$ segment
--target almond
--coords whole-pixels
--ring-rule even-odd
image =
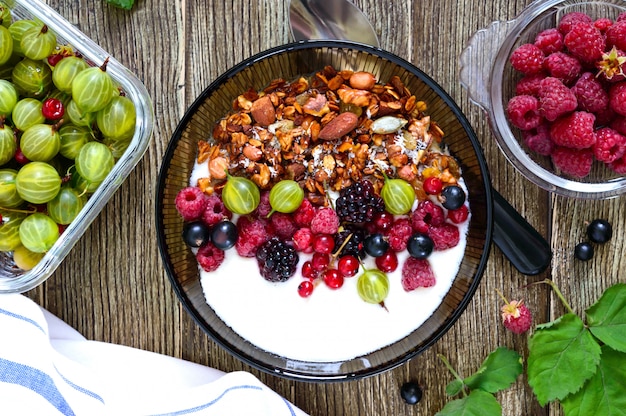
[[[266,95],[254,101],[250,110],[253,118],[259,124],[266,127],[275,122],[276,118],[276,114],[275,109],[271,101],[270,97]]]
[[[333,140],[338,139],[349,133],[357,127],[358,123],[358,116],[351,112],[345,112],[340,114],[323,127],[319,134],[318,138],[325,140]]]
[[[351,87],[356,89],[369,90],[373,88],[376,83],[376,79],[372,73],[361,71],[360,72],[356,72],[350,77],[349,82]]]

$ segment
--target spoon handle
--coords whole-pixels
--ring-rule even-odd
[[[551,248],[547,241],[509,204],[499,192],[493,189],[494,203],[494,224],[493,241],[518,271],[526,275],[536,275],[545,270],[551,262],[552,254]]]

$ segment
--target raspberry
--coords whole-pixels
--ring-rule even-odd
[[[314,235],[309,228],[304,227],[297,230],[293,235],[292,239],[294,243],[294,247],[297,251],[309,254],[313,252],[313,247]]]
[[[283,282],[289,279],[296,272],[299,256],[293,247],[287,243],[275,237],[267,241],[260,246],[256,253],[256,257],[261,275],[267,280],[271,282]]]
[[[278,212],[274,212],[270,217],[270,223],[273,229],[274,234],[283,240],[291,239],[294,234],[298,228],[289,214]]]
[[[196,255],[196,259],[203,270],[207,272],[211,272],[217,270],[222,263],[224,259],[225,255],[224,251],[217,248],[210,242],[200,247]]]
[[[398,252],[404,251],[406,249],[408,240],[414,232],[412,227],[411,222],[408,218],[398,218],[393,224],[387,235],[387,239],[391,250]]]
[[[532,315],[529,309],[524,304],[522,300],[518,301],[513,300],[513,301],[507,303],[501,308],[503,324],[507,329],[517,334],[522,334],[526,332],[531,328],[532,322]]]
[[[207,206],[208,202],[207,196],[197,187],[186,187],[179,191],[175,199],[175,205],[177,210],[185,221],[192,221],[200,218]]]
[[[607,18],[598,18],[600,19],[596,19],[593,23],[594,27],[595,27],[603,33],[604,33],[613,25],[613,21],[611,19]]]
[[[254,215],[259,218],[265,218],[269,215],[272,210],[269,200],[269,191],[262,191],[260,195],[260,200],[258,205],[255,211],[254,210]]]
[[[315,209],[312,204],[308,199],[304,199],[299,208],[292,214],[295,224],[299,227],[309,227],[313,218],[315,213]]]
[[[537,98],[529,95],[516,95],[509,100],[506,111],[507,116],[512,124],[521,130],[529,130],[537,127],[542,119],[538,112],[538,106],[539,104]]]
[[[430,226],[434,226],[441,225],[445,219],[445,215],[443,209],[430,200],[425,200],[420,202],[411,215],[411,223],[414,230],[415,231],[423,233],[427,233]]]
[[[520,72],[526,74],[539,73],[542,69],[542,64],[545,57],[544,53],[538,47],[533,44],[528,43],[520,46],[513,51],[510,57],[510,62],[513,68]]]
[[[626,21],[626,12],[621,12],[616,19],[616,22]]]
[[[239,255],[243,257],[254,257],[258,247],[268,240],[269,236],[266,230],[264,223],[260,220],[252,220],[245,216],[241,216],[237,221],[238,235],[238,239],[235,245],[236,250]]]
[[[607,29],[606,36],[606,43],[609,48],[614,46],[622,51],[626,51],[626,20],[617,21],[617,22]]]
[[[613,111],[623,116],[626,116],[626,82],[621,82],[611,86],[609,90],[609,104]]]
[[[574,25],[564,37],[564,43],[570,54],[584,62],[592,62],[601,58],[606,45],[603,35],[592,23],[586,23],[582,22]]]
[[[589,148],[595,144],[596,138],[594,132],[594,128],[595,116],[591,113],[581,111],[577,111],[573,113],[558,119],[550,126],[550,136],[556,145],[579,149]]]
[[[613,162],[608,164],[609,167],[615,172],[619,174],[626,174],[626,156],[621,157],[623,158],[618,159]]]
[[[404,263],[402,269],[402,274],[401,283],[405,291],[411,291],[421,287],[433,287],[436,283],[436,279],[428,260],[409,257]]]
[[[609,100],[608,95],[601,83],[596,78],[591,72],[584,72],[571,89],[577,99],[579,109],[589,112],[596,113],[602,112],[607,108]]]
[[[336,212],[332,208],[328,207],[320,207],[315,213],[311,222],[311,231],[315,234],[334,234],[338,231],[339,225],[339,218]]]
[[[563,81],[563,83],[568,84],[578,77],[582,70],[582,66],[579,60],[574,57],[563,52],[555,52],[546,57],[543,64],[545,69],[550,75]]]
[[[554,146],[549,134],[549,128],[547,123],[540,124],[536,129],[526,131],[522,131],[522,137],[524,142],[529,149],[541,155],[547,156],[551,153]]]
[[[534,41],[534,45],[536,46],[547,56],[552,53],[560,51],[563,49],[563,35],[555,28],[554,28],[544,30],[537,34]]]
[[[588,15],[584,13],[580,12],[570,12],[565,15],[561,18],[559,23],[557,27],[561,34],[566,35],[571,29],[575,25],[579,23],[591,23],[593,22],[592,18]]]
[[[541,81],[547,76],[543,73],[532,74],[526,75],[519,80],[516,86],[515,95],[529,95],[533,96],[538,97]]]
[[[210,225],[214,225],[223,220],[232,218],[232,214],[224,205],[222,201],[218,195],[213,194],[207,197],[207,205],[202,215],[202,220],[205,224]]]
[[[446,222],[442,224],[437,226],[431,226],[427,233],[429,237],[433,240],[435,250],[443,250],[454,247],[459,243],[460,239],[460,233],[458,228],[454,225]]]
[[[614,130],[608,127],[604,127],[596,131],[596,142],[593,148],[594,154],[597,160],[607,163],[611,163],[622,157],[626,151],[626,137]]]
[[[556,120],[561,115],[574,111],[577,107],[577,101],[573,92],[558,79],[553,77],[547,77],[540,82],[540,88],[538,93],[540,102],[539,111],[547,120],[552,121]]]
[[[617,116],[611,121],[610,126],[611,128],[624,135],[626,135],[626,117],[621,116]]]
[[[564,147],[556,146],[551,155],[554,165],[564,173],[577,177],[584,177],[589,174],[593,161],[593,153],[592,149],[580,149],[580,150]]]

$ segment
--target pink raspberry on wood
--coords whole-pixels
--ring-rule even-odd
[[[564,37],[564,43],[570,54],[584,62],[593,62],[601,58],[606,46],[606,43],[603,34],[591,23],[579,23],[574,25],[568,33]]]
[[[538,93],[539,97],[539,111],[547,120],[552,121],[556,120],[560,116],[569,113],[575,110],[578,104],[576,97],[573,92],[558,79],[553,77],[547,77],[540,82],[540,88]]]
[[[579,109],[589,112],[596,113],[604,111],[607,107],[609,103],[609,98],[607,93],[603,86],[591,72],[584,72],[571,89],[577,99]]]
[[[577,149],[583,149],[592,147],[595,143],[596,139],[594,132],[594,125],[596,117],[592,113],[581,111],[577,111],[568,115],[562,117],[553,122],[550,128],[550,136],[552,140],[556,145]]]
[[[521,130],[529,130],[537,127],[542,120],[538,110],[539,103],[536,97],[528,95],[518,95],[511,98],[508,103],[506,110],[506,113],[509,120],[513,125]]]
[[[534,43],[546,56],[555,52],[561,51],[564,45],[563,42],[563,35],[559,32],[557,28],[552,28],[541,31],[537,34],[535,38]]]
[[[604,127],[596,131],[596,142],[593,148],[595,158],[600,161],[607,163],[611,163],[621,158],[626,151],[626,137],[618,132],[608,127]]]
[[[520,46],[512,52],[509,60],[514,69],[525,74],[530,74],[540,72],[542,68],[543,61],[545,57],[544,53],[538,47],[533,44],[528,43]]]
[[[553,149],[551,157],[555,166],[565,174],[581,178],[587,176],[590,172],[594,157],[592,149],[575,149],[558,146]]]

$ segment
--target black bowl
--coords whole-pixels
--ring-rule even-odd
[[[464,310],[477,288],[487,261],[492,235],[492,190],[485,161],[477,139],[468,121],[448,94],[427,75],[406,61],[380,49],[356,43],[340,41],[309,41],[280,46],[251,57],[220,76],[200,95],[187,111],[177,128],[166,151],[159,177],[156,204],[158,243],[166,271],[181,302],[200,327],[220,345],[239,359],[265,372],[287,378],[309,381],[339,381],[370,376],[398,366],[430,347],[452,326]],[[382,349],[347,361],[328,363],[298,361],[266,352],[242,338],[222,321],[205,301],[196,259],[181,237],[183,221],[176,210],[174,201],[179,190],[188,185],[197,152],[197,142],[208,138],[216,122],[231,110],[232,100],[251,87],[259,91],[277,78],[288,80],[320,70],[327,64],[336,68],[369,71],[380,80],[387,80],[394,75],[399,76],[406,86],[418,99],[426,102],[429,114],[445,131],[444,142],[460,164],[469,193],[469,202],[472,213],[465,252],[457,275],[440,305],[420,327],[404,338]]]

